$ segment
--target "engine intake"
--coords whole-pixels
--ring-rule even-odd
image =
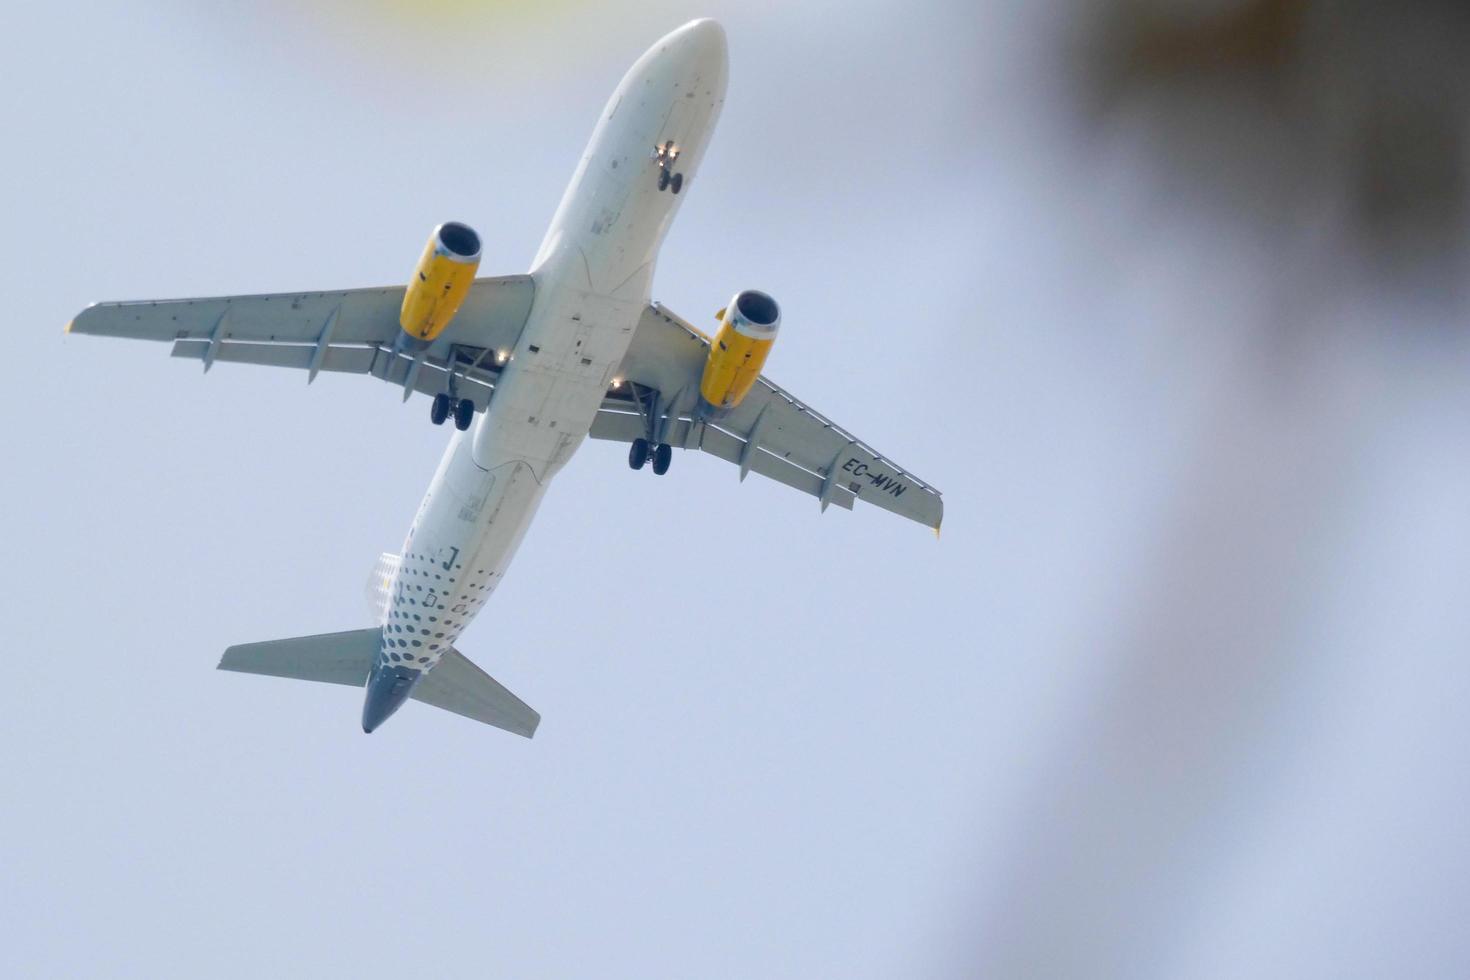
[[[765,292],[746,290],[736,294],[728,306],[717,314],[722,324],[712,341],[701,381],[701,416],[716,420],[727,414],[741,403],[758,378],[779,330],[780,310],[775,300]]]
[[[477,233],[466,224],[450,221],[434,229],[406,290],[400,314],[400,324],[412,347],[423,347],[432,342],[454,318],[473,284],[481,256],[481,242]]]

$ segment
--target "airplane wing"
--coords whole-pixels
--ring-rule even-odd
[[[445,391],[445,372],[452,369],[460,376],[459,391],[483,410],[500,369],[497,353],[513,349],[529,314],[534,294],[532,277],[521,275],[476,279],[457,316],[418,360],[406,353],[394,354],[394,343],[400,333],[399,314],[405,290],[402,286],[334,291],[93,304],[68,325],[68,332],[173,342],[172,356],[202,360],[206,371],[217,361],[241,362],[306,370],[309,382],[321,371],[368,374],[403,388],[405,395],[415,390],[431,395]]]
[[[642,316],[619,374],[626,382],[606,399],[589,433],[595,438],[626,442],[647,435],[651,415],[663,429],[663,442],[691,449],[698,449],[737,465],[742,479],[752,471],[819,498],[823,511],[831,503],[851,510],[857,499],[939,530],[943,514],[942,496],[937,490],[910,474],[763,376],[735,410],[720,420],[705,422],[694,417],[710,340],[705,334],[661,306],[651,305]],[[643,392],[661,392],[660,406],[653,408]]]

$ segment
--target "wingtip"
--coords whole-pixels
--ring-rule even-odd
[[[236,672],[241,672],[241,663],[239,655],[243,645],[232,645],[223,652],[215,669]]]
[[[74,332],[76,332],[78,321],[82,320],[89,312],[93,310],[101,304],[97,302],[93,302],[88,304],[85,308],[65,324],[64,334],[69,335]]]

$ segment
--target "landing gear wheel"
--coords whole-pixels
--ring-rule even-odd
[[[672,178],[670,184],[671,191],[675,195],[679,194],[682,187],[683,179],[683,173],[676,173]]]
[[[456,428],[461,431],[468,430],[474,418],[474,402],[467,398],[458,401],[455,406],[454,417]]]
[[[661,168],[658,177],[658,190],[663,191],[669,187],[670,183],[670,176],[668,170]]]
[[[631,443],[628,460],[629,466],[635,470],[641,470],[650,457],[650,446],[647,440],[642,438],[637,438]]]
[[[653,451],[653,461],[652,468],[655,475],[664,475],[670,467],[672,458],[672,450],[669,444],[660,444]]]
[[[441,393],[434,395],[431,406],[431,420],[434,425],[442,425],[448,417],[450,409],[450,400],[448,395]]]

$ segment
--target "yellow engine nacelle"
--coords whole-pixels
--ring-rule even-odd
[[[467,225],[457,222],[447,222],[437,227],[431,235],[405,294],[400,315],[400,324],[412,347],[423,347],[433,341],[456,315],[471,287],[480,261],[481,247],[479,236]]]
[[[758,378],[778,332],[780,321],[780,307],[770,295],[754,290],[746,290],[736,294],[728,306],[717,314],[721,322],[718,332],[712,340],[701,382],[701,414],[708,418],[719,418],[738,406]]]

